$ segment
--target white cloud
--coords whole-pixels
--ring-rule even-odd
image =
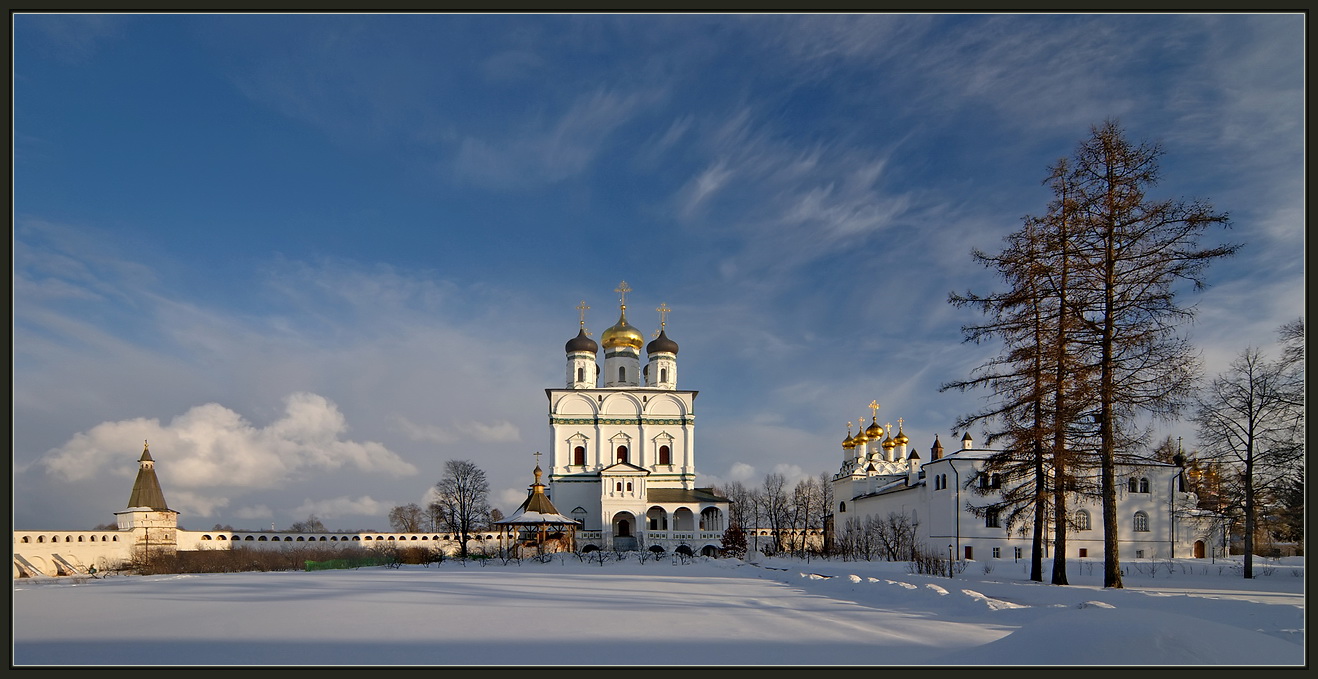
[[[663,97],[660,91],[638,91],[623,93],[602,88],[579,96],[552,124],[547,125],[536,119],[508,125],[495,139],[468,135],[459,142],[453,164],[454,177],[494,187],[508,189],[552,184],[584,172],[602,151],[613,133]]]
[[[253,426],[237,413],[216,403],[195,406],[163,426],[157,419],[140,418],[103,423],[73,437],[67,444],[46,454],[41,462],[48,474],[70,481],[86,480],[115,468],[120,476],[128,473],[122,464],[124,441],[149,440],[155,447],[159,474],[171,487],[185,490],[223,487],[276,488],[297,475],[348,467],[365,474],[381,473],[398,477],[415,475],[418,469],[379,443],[343,440],[348,424],[335,404],[314,393],[295,393],[286,397],[284,416],[264,428]]]

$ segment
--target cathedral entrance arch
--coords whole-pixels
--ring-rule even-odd
[[[628,550],[637,550],[637,543],[634,533],[636,522],[635,516],[629,512],[620,512],[612,518],[612,541],[615,549]]]
[[[1203,540],[1196,540],[1193,546],[1193,558],[1201,559],[1205,557],[1205,544]]]

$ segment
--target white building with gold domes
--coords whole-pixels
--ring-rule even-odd
[[[628,322],[626,296],[630,289],[624,281],[618,288],[620,312],[618,322],[603,332],[597,345],[585,328],[586,303],[582,302],[579,334],[566,343],[566,387],[547,390],[550,426],[549,492],[557,509],[580,522],[582,529],[577,535],[580,544],[605,549],[646,549],[712,555],[720,548],[730,501],[696,485],[695,413],[694,404],[698,391],[678,389],[677,343],[666,334],[667,304],[659,305],[659,328],[653,341],[645,344],[643,333]],[[602,370],[597,359],[601,347],[605,355]],[[642,367],[641,348],[647,361]]]
[[[998,474],[985,472],[985,462],[1000,451],[976,447],[968,431],[961,439],[960,448],[946,453],[937,435],[924,458],[910,446],[900,418],[896,435],[877,423],[878,402],[872,401],[871,424],[853,435],[849,431],[842,443],[842,464],[833,479],[832,539],[836,541],[848,531],[863,530],[866,523],[885,522],[896,516],[915,526],[915,542],[942,555],[950,551],[964,560],[1029,559],[1032,535],[1020,525],[1011,526],[996,513],[972,512],[973,507],[987,507],[998,500],[1004,483]],[[1132,457],[1118,463],[1118,551],[1122,559],[1202,558],[1223,553],[1225,525],[1220,515],[1197,508],[1197,497],[1186,489],[1185,468],[1180,465]],[[1104,545],[1099,498],[1078,493],[1068,493],[1066,558],[1102,560]],[[1052,556],[1052,543],[1045,545],[1046,556]],[[1051,541],[1052,525],[1044,531]]]

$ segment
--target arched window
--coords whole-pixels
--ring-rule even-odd
[[[619,374],[618,378],[619,382],[626,382],[625,373],[625,367],[621,366],[619,368]]]
[[[571,513],[572,518],[583,526],[588,512],[582,507],[578,506]]]
[[[38,536],[37,541],[39,543],[45,543],[45,536]]]
[[[665,465],[671,464],[671,453],[669,445],[662,445],[659,449],[659,455],[658,464]]]
[[[620,481],[616,483],[616,491],[621,493],[622,489],[622,482]]]
[[[990,487],[996,489],[1001,487],[1001,479],[1000,474],[994,473],[991,477]]]
[[[84,542],[84,536],[78,536],[78,542]]]
[[[1150,493],[1149,482],[1147,478],[1141,478],[1139,481],[1139,493]]]
[[[999,511],[995,509],[993,510],[988,510],[985,516],[985,527],[999,527]]]
[[[667,382],[667,372],[666,368],[661,368],[660,373],[660,382]]]
[[[626,483],[626,490],[630,493],[633,489],[633,485],[630,481]]]
[[[979,487],[982,489],[988,489],[988,475],[981,473],[979,476]]]
[[[668,521],[667,514],[661,507],[653,507],[648,511],[646,516],[649,530],[668,530]]]
[[[1135,513],[1133,518],[1134,530],[1136,532],[1149,532],[1148,517],[1146,513],[1140,511]]]
[[[20,539],[22,543],[30,543],[30,537],[28,536],[24,536]],[[94,537],[93,535],[93,539],[94,541]]]
[[[1136,479],[1132,477],[1128,481],[1128,492],[1133,493],[1138,492],[1138,487]]]
[[[628,463],[628,451],[626,446],[618,446],[617,451],[617,462],[624,463]]]
[[[573,465],[585,465],[586,449],[582,446],[575,446],[573,453]]]
[[[710,507],[703,510],[700,515],[700,530],[705,531],[719,531],[723,530],[722,513],[716,508]]]
[[[1091,530],[1091,518],[1089,512],[1085,510],[1078,510],[1075,516],[1075,530],[1080,531],[1084,531]]]
[[[212,539],[210,535],[206,534],[204,534],[201,539],[204,540],[210,540]]]

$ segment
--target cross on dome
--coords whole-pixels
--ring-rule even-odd
[[[625,280],[620,282],[619,286],[614,291],[620,293],[620,305],[625,308],[626,303],[625,300],[626,293],[632,291],[632,290]]]
[[[664,331],[666,324],[666,315],[673,310],[664,303],[655,309],[660,313],[661,328],[653,333],[652,337],[657,337]]]
[[[583,299],[576,308],[580,313],[580,321],[581,329],[585,332],[586,336],[592,334],[584,328],[585,311],[591,308],[586,303]]]

